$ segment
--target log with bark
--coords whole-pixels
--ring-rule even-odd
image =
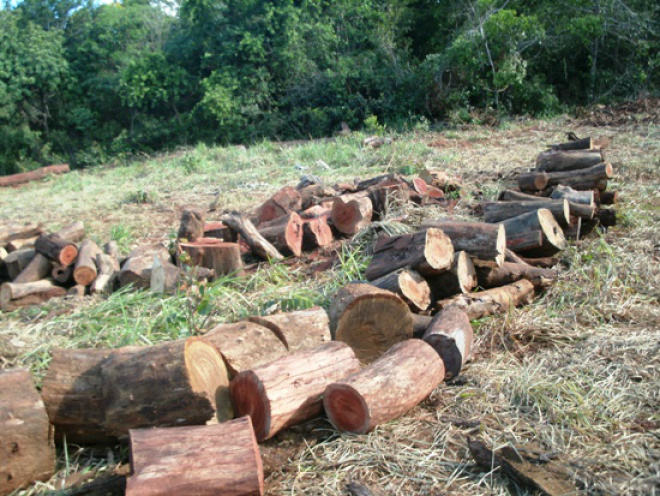
[[[523,192],[537,192],[545,190],[548,185],[549,177],[547,173],[535,171],[533,172],[525,173],[517,175],[517,181],[519,189]]]
[[[498,201],[512,201],[516,202],[529,201],[549,201],[552,199],[544,197],[512,190],[506,190],[502,191],[498,197]]]
[[[474,264],[472,260],[464,250],[456,253],[451,267],[446,271],[440,274],[428,277],[427,280],[430,287],[433,301],[449,297],[461,293],[468,293],[477,287],[477,278]]]
[[[507,247],[515,252],[527,251],[531,254],[542,256],[552,255],[566,248],[566,242],[563,231],[550,210],[543,208],[502,221],[502,225],[505,227],[507,239]],[[530,233],[539,233],[531,238]]]
[[[34,245],[38,237],[35,236],[30,238],[20,239],[16,239],[9,242],[7,244],[5,247],[7,252],[11,253],[12,252],[22,249],[34,248]]]
[[[204,222],[204,232],[202,237],[207,238],[213,238],[220,239],[226,242],[238,242],[237,233],[227,226],[222,222],[216,221],[211,222]]]
[[[310,251],[318,247],[323,248],[331,245],[334,239],[331,228],[328,224],[327,218],[323,216],[318,217],[302,218],[303,236],[302,248],[306,251]]]
[[[34,282],[44,279],[50,276],[53,269],[53,265],[52,262],[38,252],[30,262],[12,282],[20,284]]]
[[[521,190],[526,191],[530,190],[522,187],[521,178],[527,175],[543,175],[547,181],[544,187],[532,191],[541,191],[547,187],[556,186],[560,184],[571,187],[576,190],[590,190],[595,189],[604,190],[606,186],[607,180],[613,177],[613,169],[611,163],[601,163],[588,168],[573,171],[544,173],[537,173],[521,174],[518,178],[518,182]]]
[[[29,265],[36,255],[36,251],[33,249],[26,249],[24,250],[19,250],[8,254],[3,261],[10,279],[15,280],[24,269]]]
[[[410,200],[410,196],[411,190],[407,183],[400,178],[396,178],[371,186],[368,190],[372,205],[373,213],[372,218],[384,219],[392,206],[404,204]]]
[[[454,249],[451,239],[440,229],[430,228],[421,230],[415,233],[396,236],[387,236],[381,237],[375,242],[372,259],[366,271],[366,279],[371,280],[379,278],[395,270],[406,267],[414,269],[425,276],[439,273],[451,267],[454,255]]]
[[[0,308],[5,311],[12,311],[27,306],[40,304],[56,297],[63,297],[66,293],[66,289],[55,285],[48,279],[25,283],[3,283],[0,289]]]
[[[27,172],[0,177],[0,187],[15,186],[33,181],[40,180],[50,175],[64,174],[70,172],[70,168],[68,164],[58,164],[44,167]]]
[[[284,258],[282,254],[258,232],[256,228],[249,219],[236,212],[232,212],[222,217],[222,222],[236,232],[240,234],[241,238],[248,244],[255,255],[265,260],[271,260],[278,261]]]
[[[44,405],[35,387],[28,369],[11,369],[0,372],[0,494],[7,495],[34,482],[48,480],[55,472],[55,448],[53,442],[53,430],[49,423]]]
[[[239,244],[226,242],[213,238],[198,238],[196,241],[188,243],[179,243],[180,249],[188,255],[192,265],[204,267],[213,270],[216,277],[227,275],[231,275],[240,276],[244,275],[244,267]]]
[[[338,195],[338,192],[333,188],[319,184],[312,184],[298,190],[301,197],[301,209],[306,210],[325,201]]]
[[[371,281],[372,285],[379,288],[390,291],[398,295],[414,309],[421,311],[426,310],[431,303],[431,291],[429,285],[423,277],[414,270],[403,268]]]
[[[329,325],[329,318],[325,310],[320,307],[314,307],[310,309],[260,316],[248,317],[249,321],[269,329],[283,342],[287,349],[291,353],[313,348],[331,340],[331,335]]]
[[[132,284],[135,289],[148,289],[151,281],[151,273],[155,257],[159,256],[156,254],[148,254],[140,256],[132,257],[127,258],[118,274],[118,282],[120,289]]]
[[[450,380],[457,376],[463,367],[472,357],[474,334],[468,315],[461,309],[454,307],[449,307],[436,314],[428,326],[423,337],[424,341],[433,347],[443,361],[445,370],[445,380]]]
[[[180,225],[178,233],[178,239],[185,240],[188,242],[193,242],[200,238],[204,237],[205,214],[202,210],[196,209],[184,209],[182,213]]]
[[[412,337],[418,339],[422,339],[424,334],[433,318],[433,317],[427,315],[416,314],[412,313],[413,323],[413,333]]]
[[[520,257],[524,262],[532,266],[537,267],[544,268],[548,269],[556,266],[560,263],[560,259],[556,257]]]
[[[53,264],[53,268],[51,272],[51,278],[57,283],[61,285],[66,286],[73,284],[73,271],[74,267],[70,265],[71,266],[64,267],[58,264]]]
[[[288,212],[288,213],[270,221],[260,223],[258,229],[259,233],[281,253],[285,255],[292,255],[297,257],[301,255],[303,239],[303,231],[302,220],[296,212]]]
[[[8,225],[0,227],[0,245],[5,246],[9,241],[20,239],[29,239],[41,235],[44,231],[40,224],[27,224],[25,225]]]
[[[517,281],[523,279],[530,281],[536,289],[547,288],[556,282],[558,275],[556,270],[534,267],[527,264],[514,263],[506,262],[502,267],[494,268],[481,268],[477,269],[479,286],[486,289],[500,287]]]
[[[437,187],[444,191],[458,191],[462,188],[461,182],[458,178],[449,176],[446,172],[432,169],[424,169],[419,173],[419,177],[425,181],[429,185]]]
[[[595,202],[598,207],[602,205],[614,205],[618,204],[619,199],[618,198],[618,191],[601,191],[595,190]]]
[[[205,496],[217,495],[230,496],[258,496],[264,494],[264,477],[261,459],[253,428],[249,418],[245,417],[216,425],[130,430],[131,463],[132,475],[127,479],[126,496],[167,496],[175,494]]]
[[[443,380],[445,373],[443,362],[433,348],[422,340],[410,339],[392,346],[377,360],[361,370],[356,372],[337,382],[332,383],[325,389],[323,401],[324,407],[330,421],[338,430],[361,434],[369,432],[377,426],[397,418],[413,408],[432,392]]]
[[[578,150],[560,151],[550,150],[539,154],[536,161],[536,170],[542,172],[562,172],[579,170],[588,168],[603,162],[605,159],[602,150]]]
[[[471,256],[481,259],[488,260],[493,260],[498,264],[504,263],[504,254],[506,247],[506,233],[504,227],[480,222],[462,222],[443,220],[427,220],[422,223],[422,228],[434,228],[442,230],[451,240],[455,252],[462,251],[466,252]]]
[[[334,339],[345,342],[353,348],[357,357],[363,362],[368,363],[376,359],[391,346],[412,336],[412,316],[409,308],[403,300],[392,292],[381,289],[365,283],[350,283],[335,294],[331,302],[329,311],[330,329]]]
[[[48,235],[44,234],[39,237],[35,243],[35,249],[37,253],[40,253],[50,260],[63,266],[71,265],[76,260],[78,253],[78,249],[75,244],[62,238],[56,234],[52,234]]]
[[[91,286],[90,290],[92,294],[107,294],[112,293],[120,268],[118,260],[113,256],[106,253],[97,253],[95,260],[95,263],[98,269],[98,274]]]
[[[351,235],[355,234],[372,222],[373,208],[371,199],[365,195],[361,197],[352,195],[347,195],[338,197],[334,200],[331,215],[332,222],[335,228],[342,234]]]
[[[584,138],[557,144],[552,144],[549,148],[553,150],[563,151],[574,150],[589,150],[594,148],[594,144],[591,137],[586,137],[588,138]]]
[[[591,206],[595,206],[594,195],[594,191],[590,190],[586,191],[578,191],[568,186],[560,184],[551,192],[550,199],[567,199],[570,203],[581,204]]]
[[[561,227],[569,224],[570,210],[570,206],[568,200],[553,200],[551,201],[542,201],[534,202],[530,201],[520,202],[489,202],[481,204],[482,206],[485,221],[489,223],[498,223],[521,215],[526,213],[544,209],[550,210],[552,214]]]
[[[284,428],[301,423],[320,414],[322,410],[322,394],[327,386],[359,370],[360,364],[353,351],[348,345],[338,342],[330,342],[312,349],[286,356],[268,364],[242,372],[233,379],[230,386],[231,399],[237,416],[250,415],[257,439],[261,441],[268,439]]]
[[[529,303],[533,300],[534,292],[534,288],[533,284],[525,279],[513,283],[505,286],[480,292],[460,295],[437,302],[436,307],[437,310],[443,310],[450,307],[456,307],[466,312],[471,321],[477,319],[490,315],[507,312],[514,307]]]
[[[300,193],[294,188],[290,186],[285,186],[276,193],[260,207],[257,216],[259,225],[266,222],[271,221],[287,214],[292,211],[299,211],[302,207],[302,199]]]
[[[176,292],[179,286],[182,272],[180,268],[168,261],[163,262],[160,258],[154,257],[150,275],[150,279],[149,288],[150,292],[158,294],[163,294],[167,293],[171,294]]]
[[[90,286],[97,276],[96,255],[103,253],[96,243],[90,239],[86,239],[81,243],[78,253],[73,274],[75,282],[83,287]]]

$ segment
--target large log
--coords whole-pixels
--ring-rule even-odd
[[[189,255],[191,264],[197,266],[205,267],[214,271],[216,277],[232,274],[236,276],[240,276],[244,275],[244,266],[240,250],[238,243],[230,243],[212,238],[200,238],[195,241],[190,243],[180,243],[181,250]]]
[[[547,186],[550,187],[560,185],[569,186],[576,190],[588,190],[595,189],[604,190],[602,183],[604,180],[606,185],[606,180],[613,178],[613,169],[611,163],[603,163],[587,168],[574,171],[547,173],[548,181]]]
[[[98,270],[98,274],[91,286],[90,290],[92,294],[107,294],[112,292],[119,273],[120,268],[118,260],[114,257],[105,253],[97,253],[95,261]]]
[[[571,171],[585,169],[602,162],[605,160],[602,150],[574,150],[564,151],[550,150],[539,154],[536,161],[536,170],[543,172],[558,172]]]
[[[261,223],[258,228],[259,233],[281,253],[287,255],[300,256],[302,251],[303,233],[302,221],[299,215],[295,212],[290,212],[270,221]]]
[[[13,283],[26,283],[35,282],[46,278],[50,276],[52,271],[53,266],[52,262],[38,252],[21,273],[14,279]]]
[[[390,291],[398,295],[413,308],[422,311],[426,310],[431,303],[431,291],[429,286],[425,279],[418,273],[414,270],[403,268],[371,281],[372,285],[379,288]]]
[[[470,255],[480,259],[489,260],[494,260],[499,264],[504,263],[504,254],[506,247],[506,235],[504,227],[480,222],[461,222],[442,220],[428,220],[423,222],[422,228],[434,228],[441,229],[451,240],[455,252],[464,251]]]
[[[354,353],[348,345],[338,342],[330,342],[313,349],[286,356],[268,364],[242,372],[233,379],[230,386],[231,399],[237,416],[250,415],[258,441],[262,441],[270,438],[284,428],[301,423],[320,414],[322,410],[321,396],[326,386],[347,376],[360,369],[359,362]]]
[[[283,342],[287,349],[291,353],[313,348],[331,340],[331,335],[329,325],[329,318],[325,310],[319,306],[309,309],[275,314],[264,316],[258,316],[248,317],[249,321],[269,329]]]
[[[537,290],[551,286],[557,280],[558,274],[556,270],[535,267],[525,264],[507,262],[502,267],[494,268],[478,268],[477,270],[479,285],[486,289],[500,287],[517,281],[523,279],[530,281]]]
[[[471,321],[477,319],[490,315],[507,312],[514,307],[531,302],[534,295],[534,287],[532,283],[526,280],[521,280],[509,285],[480,292],[460,295],[437,302],[436,307],[437,310],[443,310],[450,307],[456,307],[466,312]]]
[[[332,208],[331,217],[334,226],[341,234],[351,235],[355,234],[371,223],[373,212],[372,200],[368,197],[353,197],[353,195],[335,197]]]
[[[27,224],[25,225],[9,225],[0,227],[0,245],[5,246],[9,241],[20,239],[29,239],[41,235],[44,231],[40,224]]]
[[[594,195],[594,191],[590,190],[586,191],[577,191],[570,187],[559,184],[552,192],[550,196],[551,199],[567,199],[570,203],[581,204],[591,206],[595,206]]]
[[[271,221],[287,214],[292,211],[296,211],[302,209],[302,199],[300,193],[294,188],[290,186],[285,186],[277,192],[261,206],[257,215],[259,225],[266,222]]]
[[[530,201],[522,202],[488,202],[482,204],[485,221],[489,223],[498,223],[526,213],[540,209],[549,209],[561,227],[569,224],[570,208],[568,200],[554,200],[552,201],[544,201],[534,202]]]
[[[395,270],[405,267],[415,269],[423,275],[436,274],[448,269],[453,262],[454,250],[451,240],[442,230],[432,228],[421,230],[415,233],[389,237],[385,236],[378,239],[374,245],[372,260],[366,270],[366,279],[374,280]]]
[[[182,213],[180,225],[178,233],[178,239],[185,240],[188,242],[193,242],[200,238],[204,237],[204,232],[205,214],[202,210],[196,209],[185,209]]]
[[[45,178],[49,175],[61,174],[70,172],[69,164],[60,164],[58,165],[53,165],[44,167],[27,172],[0,177],[0,187],[14,186]]]
[[[8,254],[3,261],[10,279],[15,280],[23,270],[29,265],[36,255],[36,251],[33,249],[26,249],[24,250],[19,250]]]
[[[235,212],[222,216],[222,222],[229,227],[241,235],[242,239],[247,243],[255,254],[265,260],[271,260],[278,261],[284,258],[282,254],[260,234],[250,220]]]
[[[443,362],[433,348],[423,341],[415,339],[410,339],[395,345],[376,361],[342,380],[331,384],[325,389],[323,401],[325,410],[331,423],[339,430],[362,434],[369,432],[379,425],[390,421],[404,414],[413,408],[433,391],[442,382],[445,372]]]
[[[427,279],[431,290],[433,302],[440,299],[449,297],[459,293],[468,293],[477,287],[477,278],[474,264],[472,260],[465,251],[455,253],[454,260],[450,269],[440,274],[428,277]]]
[[[80,246],[74,269],[73,276],[76,283],[84,287],[89,286],[93,283],[97,276],[96,256],[102,252],[96,243],[90,239],[86,239]]]
[[[412,333],[412,319],[410,310],[404,301],[394,293],[363,283],[351,283],[338,291],[332,299],[329,312],[330,328],[334,339],[345,342],[353,348],[357,357],[362,361],[367,363],[374,360],[395,343],[402,341],[411,337]]]
[[[563,231],[549,209],[542,208],[506,220],[502,222],[506,230],[507,242],[507,247],[515,252],[530,250],[536,250],[537,255],[542,252],[545,255],[552,255],[566,248],[566,242]],[[540,237],[536,236],[536,242],[530,244],[528,236],[528,233],[541,233]]]
[[[445,380],[449,380],[457,376],[462,368],[471,357],[473,348],[474,334],[468,315],[462,310],[455,307],[450,307],[436,314],[428,326],[423,337],[424,341],[433,347],[443,361],[445,370]]]
[[[49,423],[43,403],[34,385],[28,369],[13,369],[0,372],[0,494],[7,495],[33,482],[47,480],[53,475],[55,467],[55,450],[53,442],[53,431]]]
[[[217,425],[130,430],[131,465],[132,475],[127,479],[126,496],[157,496],[184,495],[207,496],[221,495],[226,496],[258,496],[264,494],[264,477],[261,459],[255,435],[249,418],[245,417]]]
[[[562,143],[554,144],[550,145],[549,149],[562,151],[575,150],[589,150],[594,148],[594,144],[591,137],[586,137],[588,138],[584,138]]]
[[[71,265],[75,260],[78,254],[78,250],[75,244],[63,239],[56,234],[52,234],[48,235],[44,234],[39,237],[35,243],[35,249],[37,253],[40,253],[50,260],[63,266]]]
[[[23,307],[42,303],[56,297],[63,297],[66,293],[66,289],[58,286],[53,285],[52,281],[46,279],[38,281],[26,283],[3,283],[0,289],[0,309],[7,311],[11,311]]]

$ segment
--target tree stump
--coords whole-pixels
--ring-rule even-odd
[[[422,223],[422,228],[432,228],[439,229],[450,238],[455,252],[460,251],[465,251],[470,255],[481,259],[490,260],[494,260],[499,264],[504,263],[504,252],[506,248],[506,235],[504,227],[480,222],[460,222],[440,220],[428,220]]]
[[[445,369],[445,380],[449,380],[457,376],[462,368],[471,357],[473,347],[474,335],[470,320],[465,312],[455,307],[449,307],[435,315],[428,327],[423,337],[424,341],[433,347],[443,361]]]
[[[413,270],[402,268],[372,281],[371,284],[376,287],[389,291],[398,295],[413,308],[422,311],[426,310],[431,303],[431,291],[427,282],[420,274]]]
[[[244,275],[244,266],[240,250],[238,243],[229,243],[211,238],[201,238],[196,241],[191,243],[182,243],[179,245],[182,251],[188,254],[193,265],[204,267],[213,270],[217,278],[218,277],[232,274],[236,276],[240,276]]]
[[[315,307],[310,309],[263,316],[248,317],[249,321],[269,329],[283,342],[289,352],[293,353],[313,348],[331,340],[331,335],[329,325],[329,317],[322,307]]]

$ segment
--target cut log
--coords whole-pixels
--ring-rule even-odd
[[[429,185],[437,187],[444,191],[457,191],[461,189],[461,183],[459,179],[454,177],[449,176],[446,172],[430,169],[424,169],[419,173],[419,177]]]
[[[182,213],[180,225],[178,233],[178,239],[185,240],[188,242],[193,242],[200,238],[204,237],[204,232],[205,214],[202,210],[196,209],[185,209]]]
[[[201,238],[196,241],[189,243],[180,243],[181,250],[189,255],[191,264],[194,265],[212,269],[217,276],[231,275],[240,276],[244,275],[244,267],[239,244],[225,242],[212,238]]]
[[[48,235],[44,234],[39,237],[35,243],[35,250],[43,255],[50,260],[63,266],[71,265],[75,260],[78,254],[78,250],[75,244],[63,239],[55,234]]]
[[[580,150],[560,151],[550,150],[539,154],[536,161],[536,170],[543,172],[561,172],[585,169],[603,162],[605,159],[602,150]]]
[[[313,348],[331,340],[331,335],[329,325],[329,318],[325,310],[319,307],[315,307],[310,309],[263,316],[250,316],[249,321],[270,329],[284,344],[289,352],[293,353]]]
[[[58,165],[53,165],[26,172],[0,177],[0,187],[15,186],[33,181],[40,180],[50,175],[62,174],[70,172],[69,164],[60,164]]]
[[[578,240],[581,238],[582,222],[582,218],[571,215],[569,223],[564,229],[564,235],[567,240]],[[533,255],[545,255],[542,253],[533,253]]]
[[[42,401],[33,383],[29,370],[25,369],[0,370],[0,440],[2,438],[0,462],[0,494],[7,495],[34,482],[50,479],[55,472],[55,448],[53,442],[53,433]]]
[[[64,267],[58,264],[53,264],[53,268],[51,272],[51,276],[53,280],[57,283],[61,285],[70,285],[73,281],[73,266]]]
[[[432,297],[433,301],[449,297],[461,293],[468,293],[477,287],[477,278],[475,268],[472,260],[465,251],[455,253],[454,260],[449,270],[437,275],[428,277],[428,282],[431,289]]]
[[[28,239],[40,235],[44,232],[40,224],[27,224],[22,226],[18,225],[0,226],[0,245],[4,246],[11,241],[19,239]]]
[[[367,197],[357,198],[350,198],[340,196],[334,200],[332,208],[331,217],[334,226],[341,234],[351,235],[355,234],[371,223],[373,212],[373,207],[371,199]]]
[[[581,190],[604,189],[607,179],[613,178],[613,169],[611,163],[602,163],[588,168],[574,171],[548,173],[548,187],[555,186],[562,184],[570,187],[576,190]],[[605,181],[604,185],[601,183]]]
[[[32,238],[20,239],[16,239],[8,242],[5,248],[10,253],[22,249],[34,248],[34,244],[35,244],[37,237],[30,237]]]
[[[444,363],[445,375],[445,381],[457,377],[463,367],[472,357],[474,334],[468,315],[462,310],[455,307],[449,307],[436,314],[427,329],[423,337],[424,341],[433,347]]]
[[[97,253],[95,261],[98,271],[97,277],[91,286],[91,294],[108,294],[112,292],[119,273],[120,267],[116,258],[106,253]]]
[[[591,136],[586,138],[579,139],[563,143],[554,144],[549,147],[553,150],[565,151],[572,150],[589,150],[594,148],[593,142]]]
[[[443,310],[450,307],[456,307],[466,312],[471,321],[490,315],[507,312],[514,307],[529,303],[533,300],[534,292],[534,287],[532,283],[526,280],[522,280],[509,285],[480,292],[460,295],[447,299],[439,301],[436,305],[436,310]]]
[[[414,178],[412,181],[412,186],[415,191],[419,194],[423,196],[427,193],[427,186],[428,186],[425,180],[424,179],[417,177],[419,178]]]
[[[256,255],[265,260],[271,260],[278,261],[284,258],[280,252],[260,234],[252,223],[248,219],[241,215],[235,212],[226,215],[222,217],[222,222],[229,227],[240,234],[243,240],[249,245],[251,249]]]
[[[538,257],[536,258],[520,257],[524,262],[532,266],[537,267],[544,268],[548,269],[556,266],[560,263],[560,259],[556,257]]]
[[[38,281],[46,278],[51,275],[53,265],[47,258],[42,255],[37,253],[35,256],[20,274],[14,279],[13,283],[29,283]]]
[[[595,203],[594,198],[594,191],[577,191],[570,187],[559,184],[553,191],[549,197],[553,199],[567,199],[570,203],[581,204],[593,207]]]
[[[595,190],[596,202],[596,206],[607,205],[614,205],[618,204],[618,191],[601,191]]]
[[[399,178],[382,182],[369,188],[368,191],[372,206],[372,219],[377,218],[381,220],[386,217],[388,212],[393,205],[402,205],[406,203],[410,200],[410,189],[406,182]]]
[[[404,414],[413,408],[432,392],[443,380],[445,372],[443,362],[433,348],[422,340],[411,339],[396,344],[377,360],[368,366],[337,382],[331,384],[325,389],[323,401],[324,407],[330,421],[338,430],[361,434],[367,433],[379,425],[386,423]]]
[[[20,250],[10,253],[5,257],[4,262],[10,279],[15,280],[19,275],[31,262],[35,258],[36,254],[35,249],[27,249],[23,250]]]
[[[507,238],[507,248],[519,252],[523,252],[526,250],[532,250],[541,248],[544,244],[544,233],[539,229],[519,233],[514,236],[512,235]],[[552,247],[548,248],[552,250]]]
[[[551,201],[551,199],[543,197],[517,191],[509,190],[504,190],[498,197],[498,201],[512,201],[516,202],[529,201]]]
[[[331,245],[334,239],[331,228],[330,228],[326,219],[327,218],[320,217],[302,220],[303,234],[303,241],[302,246],[305,251],[310,251],[318,247],[323,248]]]
[[[116,241],[109,241],[104,245],[103,249],[104,253],[112,257],[119,262],[120,258],[120,254],[118,245]]]
[[[218,425],[130,430],[131,465],[132,475],[127,479],[126,496],[168,496],[174,494],[204,496],[218,495],[229,496],[255,496],[264,494],[264,475],[258,446],[249,417],[244,417]]]
[[[542,208],[506,220],[501,224],[505,227],[507,239],[507,248],[517,252],[528,250],[537,250],[537,254],[543,252],[544,255],[552,255],[566,248],[566,242],[563,231],[550,210]],[[540,240],[538,234],[536,237],[528,238],[529,233],[541,233]]]
[[[548,174],[541,172],[532,172],[520,174],[517,177],[518,186],[522,192],[536,192],[545,190],[548,185],[549,179]]]
[[[155,256],[152,254],[145,255],[127,258],[118,274],[119,287],[122,288],[132,284],[135,289],[149,289],[151,278],[151,272]]]
[[[486,289],[500,287],[524,279],[530,281],[536,289],[540,289],[548,287],[556,282],[558,275],[556,270],[534,267],[526,264],[512,263],[507,262],[501,267],[491,269],[487,268],[481,268],[477,269],[478,278],[480,286]]]
[[[478,222],[459,222],[443,220],[428,220],[422,223],[422,228],[434,228],[442,230],[451,240],[455,252],[464,251],[474,257],[486,260],[493,260],[499,264],[504,263],[504,254],[506,247],[506,235],[505,228],[501,226]]]
[[[164,264],[158,257],[154,257],[150,277],[149,289],[151,293],[162,294],[168,293],[170,294],[175,293],[178,288],[181,277],[181,269],[167,260]]]
[[[337,191],[330,187],[324,186],[320,184],[313,184],[300,189],[299,191],[301,198],[301,209],[306,210],[330,198],[337,196]]]
[[[412,337],[418,339],[422,339],[424,334],[426,331],[432,320],[431,316],[416,314],[412,313],[413,321],[413,333]]]
[[[560,226],[566,226],[570,219],[570,208],[568,200],[551,200],[553,201],[525,202],[490,202],[482,204],[485,221],[489,223],[498,223],[526,213],[540,209],[546,209],[550,210]]]
[[[363,362],[368,363],[374,360],[393,345],[412,336],[412,319],[410,310],[404,301],[394,293],[363,283],[351,283],[338,291],[332,299],[329,312],[330,328],[334,339],[345,342],[354,350],[357,357]]]
[[[12,311],[18,308],[42,303],[56,297],[60,297],[66,295],[66,289],[55,285],[49,280],[40,280],[40,281],[25,283],[4,283],[0,288],[0,308],[5,311]]]
[[[424,275],[439,273],[449,268],[453,262],[454,250],[451,240],[442,230],[432,228],[421,230],[415,233],[388,237],[381,237],[375,242],[372,259],[366,271],[367,280],[374,280],[398,269],[406,267],[414,269]]]
[[[238,241],[236,234],[237,233],[227,226],[222,222],[205,222],[204,227],[204,231],[203,238],[213,238],[220,239],[226,242],[230,242],[234,243]]]
[[[266,222],[271,221],[287,214],[292,211],[296,211],[302,209],[302,199],[300,193],[294,188],[290,186],[285,186],[277,192],[261,206],[257,215],[259,225]]]
[[[84,287],[91,285],[97,277],[96,256],[102,252],[96,243],[90,239],[86,239],[82,243],[78,252],[78,256],[76,260],[73,274],[75,282]]]
[[[525,262],[522,257],[518,255],[514,252],[511,250],[507,248],[505,258],[506,262],[517,263],[524,265],[530,265]]]
[[[287,255],[300,256],[302,251],[303,233],[302,221],[299,215],[295,212],[290,212],[268,222],[261,223],[258,228],[259,233],[281,253]]]
[[[193,339],[168,342],[148,347],[127,347],[114,351],[101,365],[101,369],[105,410],[104,429],[113,437],[124,438],[130,429],[144,427],[159,427],[193,425],[200,425],[212,420],[215,414],[215,400],[218,389],[227,386],[228,378],[222,357],[215,347]]]
[[[59,230],[56,234],[62,239],[68,241],[72,243],[77,243],[82,240],[85,236],[85,229],[83,221],[77,221]]]
[[[343,378],[359,369],[359,362],[350,347],[341,342],[330,342],[316,348],[286,356],[268,364],[242,372],[233,379],[230,385],[231,398],[237,416],[250,415],[258,441],[263,441],[270,438],[282,429],[301,423],[322,413],[322,394],[328,385]]]
[[[402,268],[370,282],[374,286],[389,291],[398,295],[414,309],[422,311],[426,310],[431,303],[431,291],[427,282],[420,274],[413,270]]]

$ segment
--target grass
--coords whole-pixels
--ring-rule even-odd
[[[173,154],[68,174],[0,193],[0,218],[43,222],[54,230],[73,220],[85,220],[89,235],[99,241],[116,240],[124,254],[140,242],[169,241],[184,207],[218,205],[208,218],[219,218],[223,209],[253,209],[283,184],[296,184],[301,174],[317,174],[329,183],[388,172],[414,173],[426,165],[462,175],[468,191],[453,213],[468,217],[472,201],[495,198],[498,192],[511,184],[515,171],[531,165],[536,154],[548,143],[560,141],[569,128],[581,136],[615,136],[608,154],[617,175],[610,189],[620,190],[619,227],[571,245],[561,256],[564,268],[557,283],[528,307],[475,322],[477,357],[456,381],[443,385],[413,411],[365,436],[340,435],[322,418],[284,432],[261,446],[266,468],[268,494],[342,495],[348,481],[360,481],[387,494],[464,494],[487,495],[528,494],[496,471],[487,473],[475,466],[467,450],[467,435],[479,436],[491,446],[536,444],[568,465],[580,489],[588,494],[659,494],[660,471],[660,260],[656,260],[660,217],[660,127],[579,128],[564,117],[553,121],[515,121],[500,129],[472,127],[440,133],[420,132],[393,136],[393,143],[374,150],[362,147],[359,133],[330,142],[316,142],[294,147],[267,142],[248,148],[199,146]],[[245,279],[228,277],[206,287],[202,298],[181,294],[167,296],[128,291],[82,301],[58,301],[0,316],[0,367],[29,366],[39,382],[47,367],[50,347],[116,347],[131,344],[148,344],[193,334],[203,322],[206,327],[256,314],[328,304],[333,292],[348,282],[362,277],[368,261],[367,246],[381,232],[406,232],[427,216],[443,213],[392,205],[392,217],[408,214],[403,224],[389,221],[363,231],[339,253],[339,267],[313,276],[303,267],[281,263],[262,268]],[[125,449],[101,451],[69,446],[61,451],[57,476],[18,494],[44,494],[62,487],[64,481],[110,470],[127,459]]]

